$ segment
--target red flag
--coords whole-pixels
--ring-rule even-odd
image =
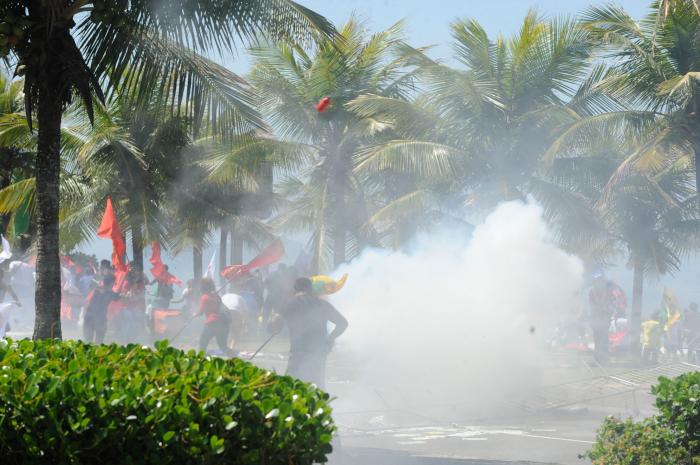
[[[221,276],[231,281],[235,280],[239,277],[247,273],[246,265],[232,265],[225,268],[221,272]]]
[[[182,312],[178,310],[168,309],[153,309],[153,329],[155,333],[160,334],[164,334],[169,328],[168,322],[166,320],[173,318],[182,317]],[[178,321],[180,328],[182,327],[182,321]]]
[[[126,251],[126,247],[121,233],[116,215],[113,208],[111,198],[107,197],[106,209],[97,233],[98,237],[111,238],[113,246],[112,260],[115,271],[120,272],[126,271],[127,267],[123,260]]]
[[[162,261],[160,244],[154,241],[151,246],[152,250],[151,256],[149,260],[153,266],[151,269],[151,273],[157,281],[166,284],[175,284],[182,285],[182,282],[176,277],[165,270],[165,266]]]
[[[277,239],[271,244],[260,252],[255,258],[245,265],[232,265],[227,267],[221,272],[221,276],[230,280],[234,280],[239,277],[255,269],[275,263],[283,257],[285,252],[283,244],[281,240]]]

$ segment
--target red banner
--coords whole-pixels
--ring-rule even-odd
[[[111,238],[113,247],[112,258],[112,263],[116,272],[127,272],[127,266],[123,258],[126,252],[126,247],[120,230],[118,221],[112,203],[111,198],[107,197],[106,209],[99,228],[97,232],[97,236],[104,238]]]
[[[255,269],[269,265],[278,261],[283,257],[285,252],[283,244],[281,240],[277,239],[271,244],[260,252],[255,258],[245,265],[232,265],[227,267],[221,272],[221,276],[231,281],[232,281],[249,272]]]
[[[149,260],[152,265],[151,273],[157,281],[166,284],[175,284],[182,285],[182,281],[177,278],[166,270],[161,258],[161,248],[159,243],[154,241],[151,246],[152,250],[151,256]]]

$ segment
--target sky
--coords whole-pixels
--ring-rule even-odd
[[[492,38],[500,32],[507,36],[516,32],[528,10],[534,8],[543,15],[574,15],[594,4],[610,3],[608,1],[574,0],[372,0],[295,0],[299,3],[323,15],[337,25],[341,24],[348,19],[351,14],[355,13],[371,31],[379,31],[387,28],[402,18],[406,19],[406,35],[410,44],[414,46],[434,45],[431,55],[435,58],[449,59],[451,38],[449,24],[458,18],[473,18],[479,21]],[[650,0],[618,0],[613,3],[624,7],[634,18],[639,18],[646,14]],[[250,65],[247,57],[242,54],[234,60],[226,59],[226,64],[237,73],[245,73]]]

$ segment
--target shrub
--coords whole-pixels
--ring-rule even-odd
[[[665,424],[675,432],[679,446],[687,450],[694,456],[700,456],[700,372],[696,371],[682,375],[674,379],[660,378],[659,384],[652,389],[652,393],[657,396],[656,405]]]
[[[629,419],[623,421],[612,417],[606,418],[598,432],[596,444],[584,455],[596,465],[700,465],[700,402],[700,372],[693,372],[671,379],[660,377],[658,385],[652,388],[652,393],[657,396],[656,405],[660,414],[636,423]]]
[[[612,417],[607,417],[599,430],[596,441],[593,448],[585,454],[595,465],[677,465],[688,464],[686,452],[675,446],[672,432],[668,429],[655,423],[652,419],[647,419],[641,422],[635,422],[629,419],[623,421]]]
[[[326,461],[334,428],[331,418],[328,395],[312,386],[289,377],[275,375],[238,359],[226,360],[205,357],[202,353],[180,351],[160,342],[154,350],[139,346],[91,345],[70,341],[0,341],[0,456],[3,464],[170,464],[307,464]]]

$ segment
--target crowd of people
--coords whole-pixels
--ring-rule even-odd
[[[588,340],[592,341],[593,357],[600,363],[607,363],[613,355],[637,357],[645,364],[651,365],[659,362],[661,357],[666,361],[685,359],[690,363],[700,362],[700,314],[697,303],[692,302],[683,310],[674,294],[665,288],[659,308],[644,314],[639,328],[640,340],[635,342],[631,338],[633,333],[627,299],[621,287],[601,273],[596,272],[588,286],[587,303],[582,312],[560,328],[561,341],[568,346],[588,350]],[[639,354],[629,352],[639,346]]]
[[[293,283],[297,273],[293,269],[282,265],[266,279],[256,270],[218,288],[211,278],[204,278],[196,282],[193,278],[188,280],[180,297],[176,298],[173,283],[154,277],[150,279],[139,269],[131,269],[122,276],[116,273],[109,260],[102,260],[97,269],[91,265],[81,267],[69,260],[62,268],[62,294],[61,317],[67,327],[82,326],[84,339],[89,342],[103,343],[108,329],[116,342],[141,342],[149,331],[154,333],[153,320],[155,310],[175,310],[186,320],[203,313],[207,323],[225,319],[225,316],[217,317],[212,309],[220,307],[242,314],[235,334],[240,337],[242,331],[253,333],[259,331],[262,323],[267,322],[273,312],[279,312],[284,304],[293,294]],[[238,297],[241,303],[229,309],[220,300],[214,303],[213,296],[228,293]]]
[[[257,336],[267,333],[275,334],[286,328],[289,334],[290,343],[289,374],[323,386],[325,379],[325,359],[335,340],[347,328],[347,321],[328,301],[313,290],[311,279],[301,276],[295,268],[280,264],[266,278],[258,269],[218,286],[211,277],[187,280],[180,297],[176,298],[173,283],[154,278],[150,280],[140,270],[130,269],[125,276],[118,276],[109,260],[101,260],[98,270],[90,266],[80,267],[71,262],[63,267],[63,290],[62,319],[66,326],[82,327],[82,340],[92,343],[104,343],[110,330],[110,340],[121,343],[137,342],[144,343],[168,334],[177,337],[184,327],[201,316],[202,321],[198,344],[200,350],[207,351],[212,341],[216,341],[219,355],[237,356],[236,343],[244,336]],[[326,327],[329,322],[334,325],[334,330],[328,334]],[[166,323],[157,323],[163,315],[167,315]]]

